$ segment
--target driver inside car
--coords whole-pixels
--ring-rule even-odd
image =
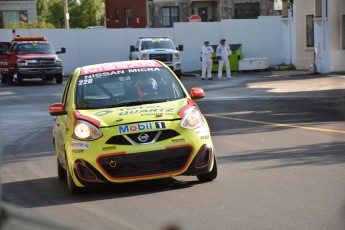
[[[155,95],[157,95],[158,85],[155,79],[153,78],[148,78],[143,81],[139,80],[137,83],[137,88],[138,100],[150,99],[155,98]]]

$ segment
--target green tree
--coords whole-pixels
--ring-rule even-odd
[[[49,9],[49,4],[48,0],[37,0],[37,7],[38,21],[41,22],[46,22],[49,15],[50,14]]]
[[[49,3],[49,14],[46,21],[52,24],[57,28],[64,28],[64,7],[63,0],[50,0]]]
[[[80,17],[80,26],[83,28],[90,26],[93,26],[104,25],[105,11],[105,5],[104,0],[82,0],[79,9],[80,9],[79,13]]]

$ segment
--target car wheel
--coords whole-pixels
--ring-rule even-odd
[[[213,167],[211,171],[205,174],[203,174],[197,175],[198,180],[201,182],[209,182],[214,180],[215,178],[216,180],[217,174],[217,162],[215,156],[214,158],[214,163]]]
[[[63,80],[63,75],[61,74],[59,76],[58,74],[55,78],[56,82],[56,84],[62,84]]]
[[[61,165],[61,164],[57,158],[57,171],[59,179],[66,179],[66,171]]]
[[[71,174],[69,164],[67,163],[66,171],[67,183],[68,189],[71,194],[75,194],[80,192],[81,190],[81,188],[77,187],[74,182]]]
[[[16,78],[14,78],[15,84],[15,85],[20,86],[18,85],[22,85],[23,81],[23,78],[21,74],[16,70]]]
[[[7,81],[7,74],[1,74],[1,83],[6,83]]]

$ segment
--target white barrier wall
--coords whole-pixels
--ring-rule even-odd
[[[16,30],[18,35],[25,36],[36,36],[40,35],[45,36],[54,46],[58,50],[62,47],[66,47],[67,53],[59,55],[63,62],[65,74],[70,74],[75,68],[79,66],[104,62],[127,60],[129,59],[129,46],[134,45],[138,36],[169,36],[173,39],[176,46],[181,45],[185,46],[182,52],[182,71],[187,72],[201,69],[200,54],[200,49],[205,39],[209,40],[211,45],[216,45],[222,37],[226,39],[228,44],[241,43],[244,57],[268,57],[270,65],[277,64],[281,64],[283,59],[283,41],[281,16],[264,16],[257,19],[232,19],[219,22],[179,23],[175,23],[173,28],[152,28],[134,29],[130,28],[120,29],[31,29],[27,30],[21,29]],[[12,30],[8,29],[0,29],[0,41],[10,41],[12,38]]]

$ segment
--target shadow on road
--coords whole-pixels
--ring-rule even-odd
[[[3,200],[15,205],[25,208],[41,207],[93,201],[122,198],[164,192],[174,190],[185,189],[201,183],[197,180],[193,181],[178,180],[174,178],[161,179],[146,181],[141,181],[128,183],[112,184],[97,187],[82,191],[81,193],[74,195],[68,193],[66,180],[60,180],[56,177],[51,177],[49,178],[45,178],[12,182],[2,184],[3,196]]]
[[[276,163],[272,163],[269,167],[261,168],[259,169],[272,169],[282,167],[296,166],[315,165],[325,165],[340,164],[345,163],[345,155],[338,150],[345,149],[345,143],[341,142],[332,142],[330,143],[312,145],[298,146],[298,148],[279,148],[267,150],[263,150],[254,152],[244,152],[240,154],[234,154],[226,156],[221,156],[217,158],[219,164],[237,163],[250,162],[255,162],[275,160]]]

